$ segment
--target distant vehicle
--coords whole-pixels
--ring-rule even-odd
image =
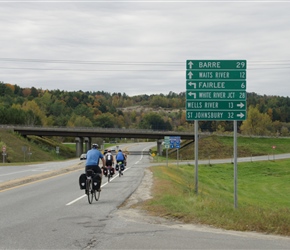
[[[80,159],[81,160],[86,160],[87,156],[86,158],[86,154],[81,154]]]

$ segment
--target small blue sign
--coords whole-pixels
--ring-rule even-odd
[[[170,148],[180,148],[180,136],[170,136]]]

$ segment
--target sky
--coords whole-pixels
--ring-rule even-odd
[[[290,96],[290,1],[169,1],[93,1],[24,1],[0,1],[0,82],[15,84],[23,88],[30,88],[71,91],[99,91],[124,93],[130,96],[141,95],[162,94],[166,95],[171,92],[180,93],[186,91],[186,60],[247,60],[247,92],[254,92],[260,95]]]

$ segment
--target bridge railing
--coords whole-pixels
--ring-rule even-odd
[[[10,125],[0,124],[0,128],[8,128],[13,129],[13,128],[17,129],[28,130],[34,129],[32,130],[38,130],[45,131],[43,130],[51,131],[55,130],[56,131],[62,130],[71,131],[99,131],[109,132],[107,131],[116,132],[126,131],[127,132],[148,133],[148,134],[153,132],[156,133],[160,132],[161,133],[168,132],[174,134],[178,133],[179,134],[184,134],[193,133],[191,132],[185,132],[165,130],[161,130],[143,129],[120,128],[112,128],[92,127],[71,127],[57,126],[47,127],[36,125],[38,126],[22,125]]]

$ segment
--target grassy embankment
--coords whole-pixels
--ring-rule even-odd
[[[0,149],[2,154],[2,147],[5,146],[7,155],[5,163],[21,164],[22,165],[26,163],[62,160],[75,157],[75,149],[70,148],[63,144],[57,141],[52,138],[31,136],[25,138],[7,129],[0,129]],[[57,154],[56,148],[59,147],[59,151]],[[1,160],[2,165],[3,161]]]
[[[268,155],[271,159],[277,154],[290,153],[290,138],[272,138],[238,137],[237,142],[238,157],[249,157],[253,156]],[[198,152],[198,156],[200,160],[215,159],[222,159],[233,158],[233,137],[229,136],[211,136],[199,139]],[[186,147],[179,150],[179,160],[183,160],[185,161],[194,159],[194,142]],[[169,160],[176,161],[177,157],[176,149],[169,149]],[[166,151],[164,148],[163,152],[163,156],[154,157],[154,162],[164,162],[166,159]],[[156,152],[156,147],[152,149]],[[271,148],[275,145],[275,149]]]
[[[151,167],[154,177],[153,198],[141,204],[137,204],[138,207],[148,210],[151,214],[179,220],[186,223],[193,223],[210,225],[215,227],[234,230],[247,231],[253,231],[290,236],[290,160],[275,160],[272,156],[271,160],[259,162],[238,163],[238,197],[237,208],[234,207],[234,165],[230,163],[226,164],[210,165],[199,165],[198,174],[198,194],[195,193],[194,180],[195,182],[195,173],[194,166],[189,164],[184,165],[170,164],[168,166],[161,166]],[[289,139],[267,138],[268,139],[250,138],[239,138],[239,143],[240,147],[239,151],[242,156],[274,154],[272,146],[275,145],[275,153],[290,153]],[[212,145],[218,146],[217,150],[212,147],[211,152],[217,151],[216,158],[224,158],[231,157],[231,154],[223,152],[232,149],[232,138],[208,138],[206,142],[212,141]],[[201,155],[206,156],[205,151]],[[208,148],[210,143],[206,143]]]

